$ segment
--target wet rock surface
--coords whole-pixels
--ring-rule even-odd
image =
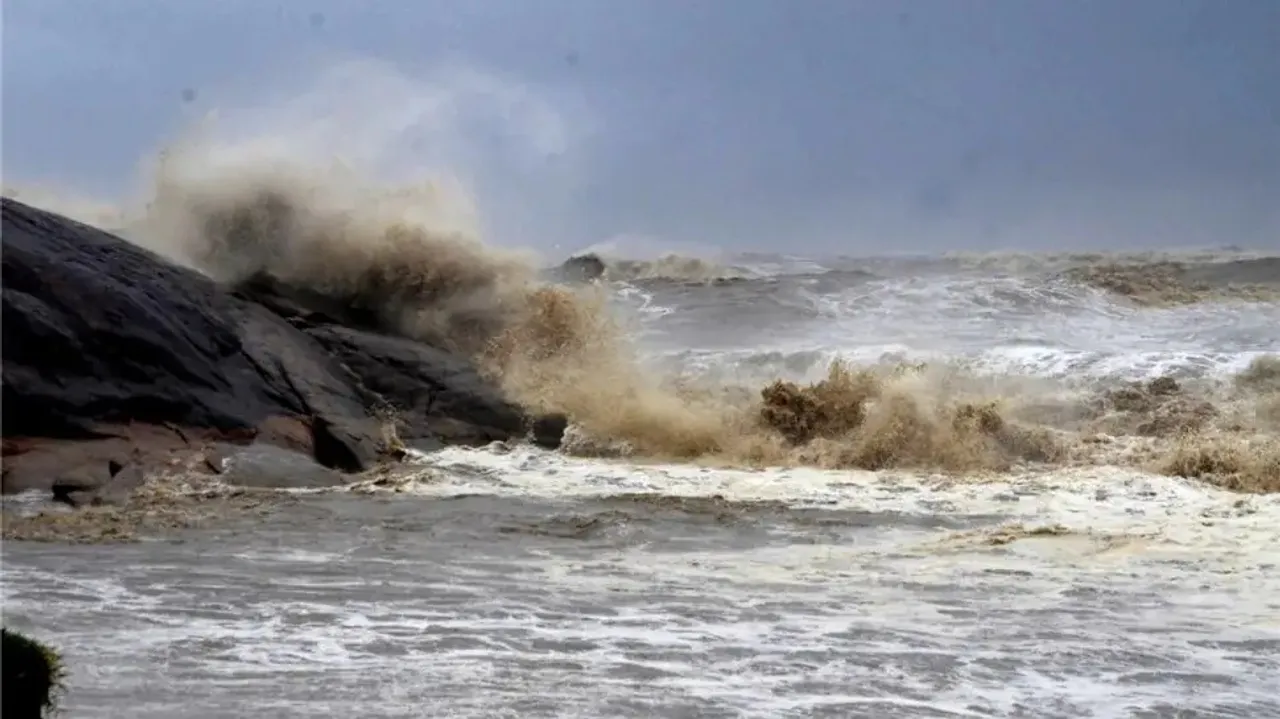
[[[3,379],[4,493],[39,489],[72,506],[120,503],[151,470],[180,463],[183,456],[215,456],[211,448],[260,444],[308,457],[316,472],[298,472],[309,486],[328,484],[403,453],[388,443],[387,422],[417,447],[521,440],[535,428],[539,445],[557,446],[556,419],[531,418],[482,378],[466,359],[437,348],[363,328],[350,310],[280,290],[269,281],[232,291],[116,236],[4,197],[3,202]]]

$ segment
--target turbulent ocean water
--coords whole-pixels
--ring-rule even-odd
[[[425,454],[396,475],[345,491],[299,495],[265,518],[247,517],[120,546],[6,542],[4,549],[4,620],[62,647],[71,673],[65,705],[74,717],[876,717],[1280,717],[1280,494],[1244,494],[1160,472],[1124,453],[1010,465],[967,476],[928,467],[836,468],[576,457],[516,445]],[[1164,376],[1213,398],[1261,356],[1280,350],[1280,305],[1263,293],[1223,299],[1232,282],[1280,286],[1280,259],[1227,252],[1127,258],[1148,264],[1177,259],[1196,288],[1177,302],[1144,302],[1076,279],[1068,270],[1117,258],[1007,255],[819,260],[766,255],[614,265],[608,285],[613,310],[652,371],[755,390],[770,380],[819,381],[836,358],[860,367],[929,362],[1032,412],[1031,398],[1056,398],[1055,430],[1084,432],[1089,396]],[[1115,432],[1104,444],[1126,447],[1160,439]]]

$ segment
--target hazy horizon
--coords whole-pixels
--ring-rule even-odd
[[[805,254],[1237,246],[1280,249],[1280,3],[1255,0],[1216,2],[988,0],[961,5],[823,0],[602,4],[583,0],[435,2],[377,10],[333,0],[267,6],[240,0],[173,5],[147,0],[95,4],[82,0],[10,0],[3,11],[4,183],[49,186],[114,199],[133,189],[140,162],[210,111],[235,132],[297,134],[339,152],[367,155],[379,169],[401,177],[444,167],[473,188],[491,242],[568,251],[620,236],[642,236],[649,247],[698,247]]]

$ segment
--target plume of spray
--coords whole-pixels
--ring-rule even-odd
[[[489,184],[507,170],[517,180],[543,157],[569,150],[570,122],[530,90],[473,72],[447,73],[422,82],[375,63],[357,63],[326,72],[312,89],[290,100],[210,118],[166,149],[149,168],[151,183],[138,211],[126,213],[125,234],[135,242],[230,285],[265,275],[289,287],[324,297],[376,317],[380,328],[469,355],[516,400],[538,410],[564,412],[592,438],[626,445],[635,457],[741,462],[881,466],[904,464],[982,465],[994,441],[1011,442],[1002,426],[977,409],[932,406],[902,378],[878,378],[834,366],[826,381],[807,387],[778,383],[761,393],[680,385],[646,369],[601,287],[572,289],[539,282],[532,255],[482,244],[483,226],[469,187]],[[524,143],[513,158],[497,158],[467,133],[491,117],[500,117]]]
[[[570,152],[573,125],[550,103],[528,89],[474,72],[443,73],[423,82],[378,63],[355,63],[324,73],[315,87],[291,100],[210,118],[173,143],[149,166],[150,184],[137,209],[124,213],[124,233],[133,241],[230,285],[267,274],[282,284],[364,310],[386,330],[469,355],[517,401],[537,410],[564,412],[591,437],[625,444],[636,457],[874,468],[915,465],[957,469],[998,468],[1012,459],[1052,460],[1057,454],[1050,437],[1006,423],[991,403],[972,403],[950,391],[947,377],[915,371],[875,373],[834,365],[826,378],[807,387],[779,381],[760,391],[684,385],[647,370],[602,287],[569,288],[540,282],[533,254],[483,244],[484,224],[471,190],[508,176],[517,184],[547,156]],[[496,156],[468,133],[495,116],[522,142],[513,156]]]
[[[326,73],[312,90],[287,102],[209,118],[163,151],[149,169],[150,187],[140,210],[130,216],[125,233],[139,244],[230,285],[265,274],[290,287],[336,300],[377,316],[380,328],[470,355],[518,401],[535,408],[565,412],[591,435],[621,439],[645,455],[690,457],[721,452],[735,417],[721,405],[671,391],[644,370],[600,289],[551,286],[538,281],[534,255],[483,244],[481,217],[469,188],[493,169],[494,161],[466,135],[478,116],[500,116],[526,144],[509,164],[519,176],[523,164],[567,149],[570,125],[551,105],[525,89],[473,72],[454,73],[422,83],[383,65],[362,63]]]

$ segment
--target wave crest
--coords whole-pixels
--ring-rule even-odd
[[[146,213],[130,228],[134,240],[233,286],[263,277],[366,313],[381,329],[466,353],[516,400],[538,410],[566,413],[585,437],[622,445],[631,458],[757,465],[812,465],[835,468],[918,468],[960,472],[1007,469],[1013,465],[1098,457],[1114,460],[1094,434],[1176,442],[1161,467],[1166,472],[1194,474],[1242,488],[1263,486],[1272,459],[1249,434],[1276,428],[1264,407],[1280,395],[1274,358],[1258,359],[1221,398],[1191,391],[1167,380],[1064,399],[1048,412],[1042,395],[1016,397],[946,367],[919,364],[856,368],[834,361],[825,378],[807,385],[774,380],[761,389],[698,383],[651,372],[641,360],[621,319],[610,310],[609,288],[595,283],[568,287],[542,281],[532,255],[487,246],[480,241],[467,195],[450,180],[382,187],[352,172],[301,163],[230,161],[203,152],[173,153],[165,162]]]
[[[140,241],[231,285],[266,277],[284,286],[372,316],[379,328],[467,354],[517,401],[540,411],[563,412],[588,435],[626,444],[634,457],[758,464],[812,464],[861,467],[934,466],[950,469],[1001,468],[1015,461],[1053,456],[1048,439],[1033,443],[998,416],[996,407],[956,401],[912,385],[906,374],[887,377],[856,373],[838,364],[825,381],[805,388],[773,384],[760,393],[688,384],[649,371],[639,357],[620,318],[610,311],[608,288],[593,284],[566,288],[541,281],[531,255],[487,246],[480,241],[467,195],[449,180],[382,187],[352,170],[276,159],[266,163],[251,153],[199,148],[170,152],[159,170],[155,193],[134,234]],[[799,438],[779,419],[786,413],[797,423],[823,424],[816,436]]]
[[[669,283],[708,284],[754,278],[755,274],[741,268],[729,267],[698,257],[673,253],[666,253],[652,260],[616,258],[590,252],[571,256],[563,265],[587,271],[589,279],[600,278],[610,281],[632,283]]]
[[[1272,273],[1277,267],[1273,257],[1227,263],[1213,263],[1196,266],[1170,261],[1146,263],[1098,263],[1068,269],[1063,274],[1067,279],[1096,288],[1144,306],[1169,306],[1193,304],[1210,301],[1271,302],[1280,298],[1280,288],[1261,283],[1256,277],[1248,277],[1248,269],[1235,273],[1247,278],[1242,282],[1232,280],[1232,272],[1222,270],[1229,267],[1254,267],[1264,263],[1270,265]]]
[[[641,360],[627,327],[610,309],[608,288],[594,283],[570,287],[543,282],[532,255],[482,244],[478,211],[462,183],[443,175],[387,186],[355,166],[317,161],[269,135],[241,143],[188,142],[172,149],[155,166],[154,185],[142,212],[120,215],[127,238],[233,286],[263,277],[363,313],[379,328],[466,354],[517,401],[539,410],[565,413],[586,436],[625,444],[632,457],[740,464],[799,464],[876,469],[903,467],[965,471],[1006,468],[1019,462],[1049,462],[1097,451],[1066,446],[1092,429],[1159,439],[1216,433],[1229,443],[1268,422],[1255,402],[1279,394],[1270,388],[1276,372],[1260,365],[1244,382],[1252,384],[1245,396],[1228,398],[1239,411],[1195,414],[1200,398],[1163,386],[1095,401],[1074,396],[1060,401],[1058,420],[1033,416],[1031,396],[1015,397],[941,367],[854,368],[835,362],[821,381],[805,385],[774,381],[760,388],[698,383],[653,372]],[[715,281],[742,273],[695,258],[668,254],[653,261],[604,260],[607,271],[626,281]],[[1178,471],[1248,473],[1271,465],[1221,462],[1177,464]]]

